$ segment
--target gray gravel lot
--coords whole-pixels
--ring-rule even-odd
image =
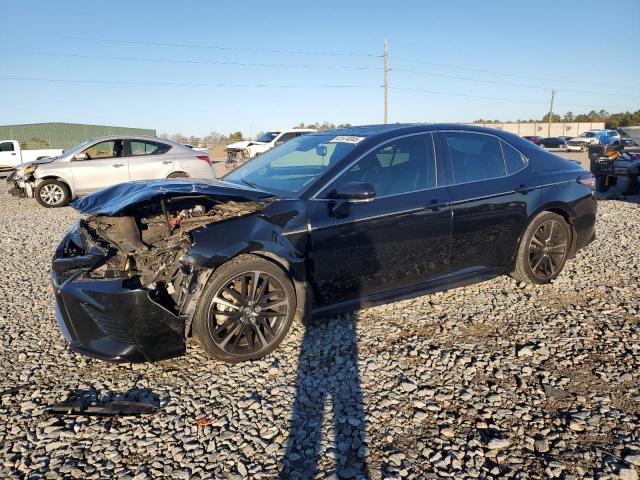
[[[568,264],[563,274],[552,284],[539,287],[523,286],[506,277],[475,285],[310,323],[306,329],[297,325],[279,349],[265,360],[232,366],[211,361],[193,341],[186,357],[149,365],[112,365],[70,353],[55,323],[47,271],[54,247],[78,216],[71,208],[44,210],[32,200],[15,199],[0,192],[0,247],[4,277],[0,283],[0,392],[21,385],[23,389],[0,396],[0,478],[314,478],[404,478],[638,478],[640,466],[640,197],[599,202],[598,239]],[[55,417],[46,412],[48,405],[78,395],[142,400],[162,406],[155,416],[119,418]]]

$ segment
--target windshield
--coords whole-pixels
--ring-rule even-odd
[[[591,138],[596,136],[597,134],[594,132],[586,132],[581,135],[582,137],[586,137]]]
[[[274,132],[266,132],[260,135],[255,141],[268,143],[270,142],[278,136],[280,132],[276,131],[272,131]]]
[[[338,138],[333,135],[320,135],[316,134],[297,137],[284,144],[265,153],[235,170],[226,176],[224,180],[233,183],[246,185],[275,194],[286,195],[298,194],[329,168],[347,155],[356,145],[355,143],[335,142]]]

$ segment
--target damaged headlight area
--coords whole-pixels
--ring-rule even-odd
[[[191,272],[191,266],[182,260],[193,242],[190,232],[205,225],[249,214],[263,207],[259,203],[227,201],[221,204],[212,198],[178,197],[180,198],[162,199],[158,202],[138,207],[134,215],[120,216],[92,216],[81,222],[81,228],[85,230],[95,244],[106,249],[107,253],[102,264],[88,272],[90,278],[124,278],[124,285],[130,288],[146,288],[166,307],[173,309],[179,306],[176,295]],[[75,246],[75,242],[71,242],[69,249],[71,254]]]
[[[194,195],[159,199],[133,207],[124,214],[115,216],[94,214],[82,220],[71,230],[57,249],[52,265],[52,280],[56,294],[58,323],[73,350],[105,360],[128,361],[152,361],[180,355],[185,351],[185,337],[190,316],[195,308],[194,296],[210,272],[197,270],[189,260],[188,250],[194,243],[191,232],[206,225],[250,214],[265,206],[261,203],[249,201],[218,200],[212,197]]]

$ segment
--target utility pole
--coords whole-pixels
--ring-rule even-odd
[[[384,124],[387,124],[388,116],[388,43],[386,37],[384,40]]]
[[[553,106],[554,98],[556,91],[552,89],[551,94],[551,98],[549,115],[548,122],[548,128],[547,137],[550,137],[550,131],[552,119],[553,111]]]

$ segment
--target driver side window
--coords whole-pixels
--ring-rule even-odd
[[[346,172],[336,179],[326,191],[324,197],[331,197],[334,193],[340,191],[348,182],[366,182],[372,185],[376,193],[376,198],[412,192],[436,187],[436,166],[433,145],[433,139],[431,134],[421,134],[392,140],[366,155],[362,158]]]
[[[112,140],[98,143],[93,145],[82,152],[87,155],[87,160],[96,159],[101,159],[116,158],[122,155],[122,140]]]

